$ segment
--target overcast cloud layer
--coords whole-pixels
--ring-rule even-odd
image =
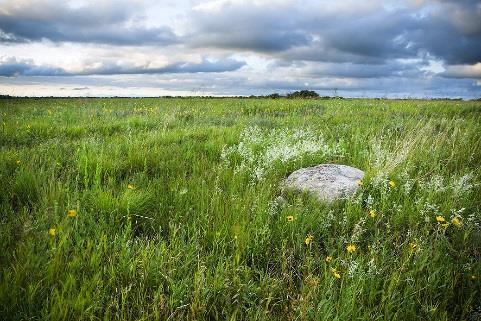
[[[193,0],[163,1],[146,0],[124,1],[0,0],[0,93],[14,95],[133,96],[186,95],[245,95],[311,89],[325,95],[396,97],[481,97],[481,0],[416,0],[394,1],[385,0],[359,1],[256,0],[252,1],[234,0],[198,1]]]

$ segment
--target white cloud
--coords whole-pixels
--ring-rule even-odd
[[[458,78],[471,78],[480,79],[481,81],[481,62],[473,65],[454,65],[448,66],[446,70],[443,74],[443,76],[447,77]]]

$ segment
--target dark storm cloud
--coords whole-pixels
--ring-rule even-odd
[[[60,68],[49,66],[40,66],[35,64],[30,60],[20,60],[20,61],[13,57],[9,57],[0,61],[0,76],[10,77],[21,76],[64,76],[69,74],[66,71]]]
[[[481,2],[469,1],[436,1],[442,4],[433,8],[430,14],[419,18],[418,26],[406,35],[406,39],[410,42],[412,46],[421,52],[426,52],[438,58],[443,60],[448,64],[473,64],[481,61]]]
[[[167,74],[190,73],[219,73],[237,70],[244,66],[245,62],[229,58],[221,60],[211,60],[204,58],[200,63],[186,62],[176,62],[163,67],[136,66],[135,65],[123,64],[116,62],[108,62],[98,63],[93,66],[87,66],[80,71],[76,72],[70,72],[58,67],[37,65],[32,60],[17,60],[14,56],[0,60],[0,76],[8,77],[21,76],[68,76],[81,75],[85,76],[92,75],[115,75],[138,74]]]
[[[164,45],[178,42],[177,37],[169,27],[145,27],[137,24],[137,20],[142,18],[135,5],[124,1],[93,3],[87,6],[77,7],[70,7],[66,1],[35,1],[19,0],[14,2],[10,1],[0,5],[0,42],[15,42],[38,41],[46,39],[56,42],[77,42],[122,45],[144,45],[151,44]]]
[[[354,14],[357,8],[361,8],[364,4],[360,2],[352,8],[341,5],[337,11],[324,11],[322,4],[315,8],[303,8],[303,1],[293,1],[290,5],[276,6],[272,4],[262,5],[248,5],[243,2],[227,2],[215,10],[197,10],[192,13],[194,33],[190,42],[197,46],[207,46],[238,49],[245,49],[257,52],[275,53],[287,59],[341,62],[381,63],[387,59],[415,57],[428,54],[449,64],[466,63],[470,64],[481,61],[481,6],[479,1],[426,1],[418,6],[410,5],[398,8],[375,6],[370,10]]]
[[[284,8],[277,8],[273,6],[268,9],[255,5],[243,4],[237,5],[227,3],[217,12],[192,11],[193,25],[193,32],[187,40],[194,46],[210,46],[214,47],[247,50],[253,50],[267,52],[273,52],[282,51],[295,46],[308,45],[312,40],[310,34],[305,32],[299,23],[295,14],[288,14]]]
[[[422,66],[426,66],[424,62],[415,61],[411,63],[391,61],[385,64],[374,64],[370,65],[366,64],[340,63],[315,64],[307,68],[306,74],[314,76],[323,77],[355,78],[369,78],[392,77],[416,77],[421,73],[419,69]]]
[[[481,2],[478,0],[436,0],[444,5],[438,14],[448,18],[453,25],[463,34],[468,35],[479,35],[481,32]]]

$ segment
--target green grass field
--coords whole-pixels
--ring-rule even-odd
[[[376,100],[200,99],[4,99],[0,100],[0,247],[0,320],[409,320],[481,320],[481,102],[468,101]],[[319,203],[309,195],[281,189],[281,182],[292,170],[321,163],[342,163],[366,171],[360,192],[353,198],[328,205]],[[355,251],[349,253],[346,246],[355,244]]]

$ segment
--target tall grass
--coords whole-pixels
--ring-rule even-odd
[[[481,103],[475,102],[404,100],[400,101],[374,100],[162,99],[18,99],[0,100],[0,183],[0,319],[5,320],[368,320],[478,320],[481,314]],[[367,173],[360,191],[354,198],[323,205],[307,194],[283,190],[281,182],[292,170],[321,163],[341,163],[361,168]],[[346,249],[350,243],[357,247],[351,254]],[[66,216],[69,210],[76,210],[76,217]],[[313,236],[312,242],[305,242],[308,235]]]

